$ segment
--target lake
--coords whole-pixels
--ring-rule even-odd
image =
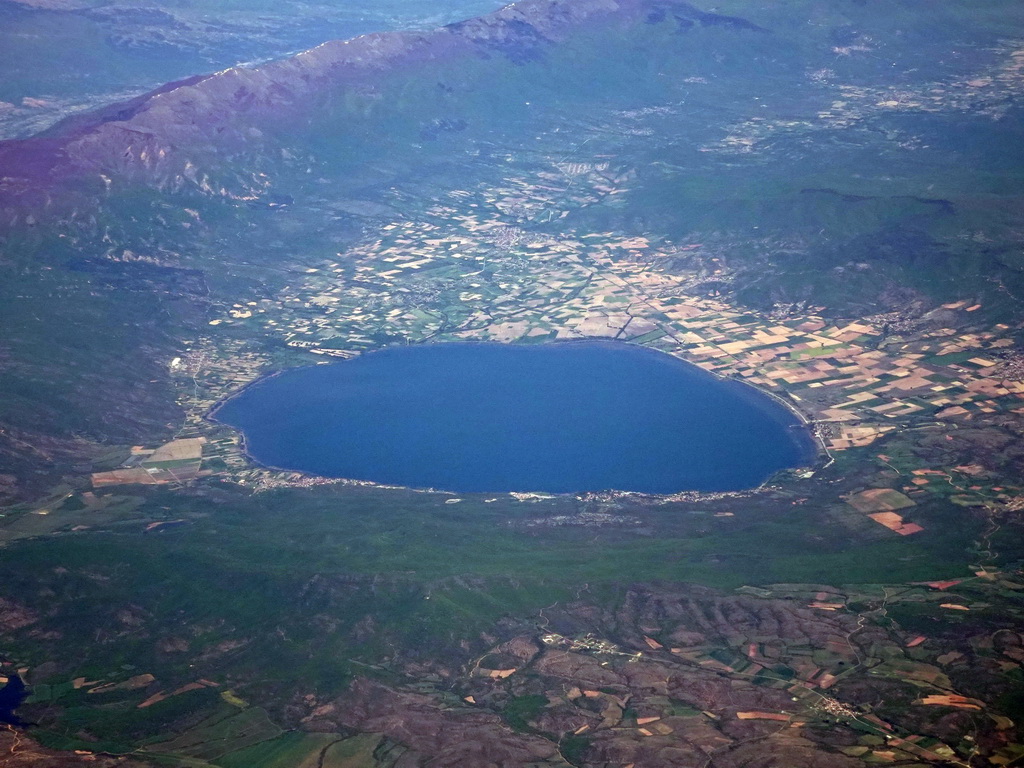
[[[432,344],[389,348],[346,361],[288,370],[253,384],[215,410],[214,418],[243,432],[250,456],[260,464],[317,475],[460,492],[544,491],[553,493],[618,490],[665,494],[687,490],[722,491],[754,488],[778,470],[807,463],[815,450],[808,433],[793,413],[767,396],[739,382],[721,380],[692,365],[662,353],[625,343],[588,341],[529,345],[486,343]]]
[[[27,687],[19,675],[11,674],[7,683],[0,688],[0,724],[21,726],[26,724],[17,717],[15,712],[27,697],[28,693]]]

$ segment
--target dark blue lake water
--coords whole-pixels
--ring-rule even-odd
[[[28,695],[27,687],[21,677],[15,674],[10,676],[8,682],[0,688],[0,724],[6,724],[18,726],[25,725],[14,713]]]
[[[571,492],[612,489],[659,493],[735,490],[755,487],[777,470],[806,463],[812,453],[810,439],[793,414],[766,396],[738,382],[721,381],[698,368],[656,351],[614,342],[575,342],[528,346],[480,343],[442,344],[390,348],[348,361],[291,370],[257,383],[224,404],[214,417],[244,432],[251,457],[262,464],[319,475],[462,492],[536,491]]]

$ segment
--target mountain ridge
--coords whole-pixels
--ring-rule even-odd
[[[565,40],[575,29],[594,21],[622,19],[659,23],[670,14],[684,26],[728,26],[739,29],[764,31],[745,19],[705,12],[682,0],[524,0],[487,15],[422,32],[394,31],[369,34],[347,40],[332,40],[287,58],[252,67],[235,66],[210,75],[199,75],[166,84],[142,96],[81,115],[69,117],[35,137],[0,142],[0,204],[12,223],[20,210],[49,206],[57,189],[71,179],[114,175],[146,179],[182,173],[187,167],[189,151],[244,145],[261,137],[261,126],[297,117],[325,87],[368,83],[374,76],[425,61],[469,57],[505,56],[514,62],[539,55],[539,48]]]

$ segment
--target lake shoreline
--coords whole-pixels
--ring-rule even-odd
[[[744,381],[718,374],[670,353],[642,345],[610,339],[571,339],[537,344],[513,344],[469,340],[386,347],[370,351],[356,358],[302,366],[289,367],[267,373],[217,401],[204,416],[207,420],[234,430],[240,435],[240,451],[253,466],[271,471],[291,474],[300,477],[355,485],[451,495],[498,494],[514,492],[549,494],[555,496],[577,496],[595,493],[645,497],[654,500],[667,500],[680,495],[756,492],[783,470],[814,466],[820,457],[820,448],[808,417],[774,393],[766,392]],[[246,394],[272,383],[285,373],[309,372],[355,364],[359,361],[376,360],[403,350],[436,349],[441,346],[448,350],[491,349],[550,351],[559,348],[573,348],[601,354],[607,350],[648,355],[655,366],[672,365],[685,376],[698,381],[703,377],[726,390],[757,411],[758,418],[771,421],[789,433],[789,441],[799,447],[800,458],[785,466],[768,472],[760,482],[740,487],[707,489],[689,488],[662,492],[633,489],[590,487],[583,490],[544,489],[454,490],[433,484],[420,484],[360,479],[345,475],[288,467],[269,457],[257,455],[244,430],[220,418],[224,407]]]

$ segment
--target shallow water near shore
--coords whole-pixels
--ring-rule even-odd
[[[796,415],[769,397],[739,382],[721,380],[692,365],[656,351],[616,342],[570,342],[527,346],[490,343],[456,343],[387,348],[352,360],[285,371],[247,388],[216,410],[215,418],[242,431],[251,457],[260,464],[317,475],[460,492],[542,491],[556,493],[613,490],[666,494],[684,491],[727,491],[754,488],[778,470],[807,463],[813,456],[813,442]]]

